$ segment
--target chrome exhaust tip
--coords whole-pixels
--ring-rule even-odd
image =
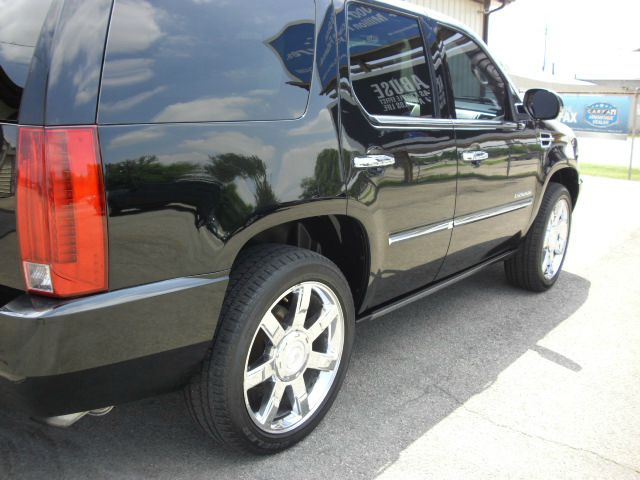
[[[69,427],[78,421],[86,415],[95,416],[103,416],[109,413],[113,408],[113,406],[103,408],[57,416],[40,418],[38,420],[50,426],[61,428],[65,428]]]

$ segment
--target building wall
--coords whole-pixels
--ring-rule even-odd
[[[482,12],[483,4],[473,0],[405,0],[411,3],[440,12],[454,18],[472,29],[478,36],[482,37],[482,33],[483,17]]]

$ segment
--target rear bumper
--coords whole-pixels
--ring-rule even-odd
[[[179,278],[72,300],[58,300],[22,295],[0,308],[0,386],[4,392],[0,395],[0,404],[8,403],[37,415],[48,416],[87,410],[125,402],[171,390],[183,385],[196,370],[210,348],[228,281],[227,271],[210,275]]]

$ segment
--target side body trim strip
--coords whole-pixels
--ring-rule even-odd
[[[480,211],[467,215],[457,217],[452,220],[424,226],[392,234],[389,235],[389,244],[390,246],[403,241],[445,230],[449,230],[455,227],[464,225],[487,219],[531,206],[534,203],[532,198],[527,199]]]
[[[454,227],[476,222],[528,207],[534,203],[532,198],[527,199],[480,211],[467,215],[454,218]]]
[[[393,234],[389,236],[389,245],[421,236],[430,234],[445,230],[452,229],[454,225],[454,221],[446,221],[448,222],[437,223]]]

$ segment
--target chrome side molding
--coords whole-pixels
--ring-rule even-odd
[[[424,226],[390,235],[389,238],[389,245],[421,236],[430,234],[445,230],[449,230],[453,228],[454,222],[450,220],[450,221]]]
[[[454,227],[472,223],[490,218],[528,207],[534,203],[532,198],[527,199],[484,210],[470,214],[454,218]]]
[[[438,232],[445,230],[449,230],[455,227],[464,225],[487,219],[531,206],[533,203],[533,198],[529,198],[500,206],[472,213],[464,216],[456,217],[452,220],[428,225],[396,233],[389,235],[389,244],[390,246],[403,241]]]

